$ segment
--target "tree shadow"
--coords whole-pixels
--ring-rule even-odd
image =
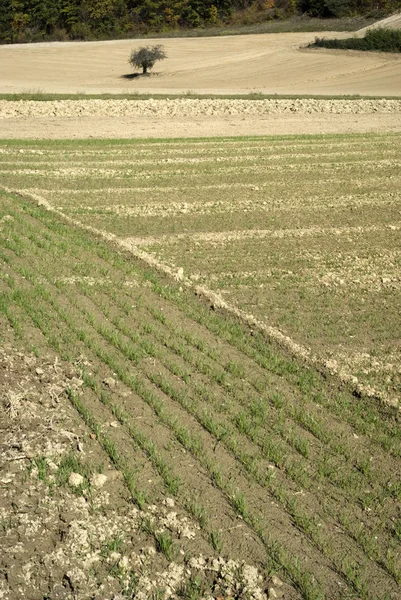
[[[135,79],[141,77],[142,73],[128,73],[130,74],[125,74],[120,76],[121,78],[128,79],[128,80]]]
[[[129,80],[140,78],[148,78],[157,75],[156,73],[151,73],[133,72],[135,73],[130,73],[122,75],[119,77]]]

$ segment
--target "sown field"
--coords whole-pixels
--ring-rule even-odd
[[[12,395],[9,383],[2,419],[9,427],[2,456],[4,469],[12,470],[1,479],[2,553],[0,592],[7,598],[113,597],[164,598],[376,598],[397,600],[401,582],[400,443],[399,410],[367,397],[356,398],[349,389],[285,354],[272,340],[221,310],[214,309],[172,279],[166,279],[129,253],[74,226],[30,199],[11,192],[0,192],[2,341],[25,350],[0,356],[6,375],[11,361],[23,373],[18,394]],[[204,141],[194,144],[57,144],[3,145],[13,166],[4,177],[8,185],[43,186],[41,192],[84,220],[123,233],[158,236],[161,224],[176,237],[168,207],[168,182],[176,181],[185,196],[187,212],[199,205],[184,185],[190,180],[196,197],[197,185],[207,185],[204,159],[213,157],[216,147]],[[228,190],[223,184],[225,151],[229,154],[233,181],[241,175],[239,155],[252,157],[253,175],[263,173],[254,160],[262,151],[277,157],[282,140],[221,142],[215,186],[229,208],[237,194],[242,200],[241,211],[209,211],[216,188],[211,188],[204,212],[192,212],[192,221],[224,234],[235,219],[249,217],[248,233],[253,231],[256,215],[246,212],[250,192],[261,191],[247,186],[247,176]],[[59,427],[64,388],[82,420],[73,454],[58,460],[44,444]],[[100,450],[108,457],[107,480],[114,471],[125,482],[129,500],[123,518],[113,511],[115,495],[107,501],[96,490],[102,470]],[[22,429],[14,424],[21,443],[8,441],[16,414],[24,422],[38,392],[24,390],[23,386],[37,386],[37,378],[50,388],[42,398],[41,413]],[[118,197],[120,207],[136,194],[137,228],[132,214],[101,213]],[[278,255],[275,236],[252,236],[265,260]],[[397,140],[376,139],[382,159],[392,164],[391,151]],[[230,245],[233,262],[251,259],[252,245],[244,252],[242,233],[238,249]],[[47,499],[30,515],[36,485]],[[44,454],[36,455],[31,443],[38,427]],[[180,232],[191,227],[185,211],[175,221]],[[207,247],[212,268],[223,245]],[[289,157],[306,142],[293,140],[286,146]],[[131,191],[135,172],[140,173],[141,191]],[[67,485],[67,504],[58,505],[58,493]],[[22,480],[20,499],[8,486]],[[74,496],[71,475],[82,474]],[[168,148],[169,162],[160,167],[161,153]],[[29,564],[26,560],[26,540],[33,544]],[[365,160],[363,186],[369,179],[369,162]],[[387,220],[376,218],[378,232],[386,228]],[[155,187],[164,183],[166,196],[157,195]],[[273,269],[275,294],[281,280]],[[47,434],[41,435],[44,418],[48,419]],[[299,177],[298,194],[308,181]],[[284,176],[281,180],[284,191],[291,181]],[[28,486],[21,478],[28,465]],[[59,592],[48,595],[56,580]],[[59,373],[59,387],[54,387],[54,373]],[[341,147],[341,139],[332,139],[333,147]],[[151,207],[146,184],[153,189]],[[97,208],[88,214],[91,197]],[[309,228],[312,232],[320,229],[322,221]],[[140,213],[145,201],[149,216]],[[196,246],[201,257],[207,246]],[[363,228],[363,201],[361,215],[358,227]],[[96,166],[89,176],[89,160]],[[168,254],[170,245],[160,247]],[[342,197],[348,192],[343,182]]]
[[[0,426],[0,600],[302,600],[401,600],[401,145],[400,56],[307,48],[315,34],[299,33],[163,40],[168,57],[150,77],[132,77],[126,60],[136,40],[13,45],[0,47]],[[398,27],[397,14],[386,24]]]
[[[76,221],[115,236],[126,246],[144,251],[185,280],[217,292],[226,302],[274,329],[269,333],[282,335],[300,346],[299,352],[313,364],[324,365],[367,393],[398,403],[400,396],[401,271],[400,266],[400,160],[401,138],[398,134],[172,141],[46,142],[2,143],[0,159],[3,186],[40,197]]]

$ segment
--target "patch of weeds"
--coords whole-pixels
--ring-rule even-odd
[[[188,507],[192,515],[196,518],[200,525],[203,530],[206,526],[207,519],[206,512],[204,506],[195,500],[191,501]]]
[[[15,522],[12,518],[10,514],[9,516],[1,519],[0,524],[0,531],[4,534],[6,534],[11,530],[17,526],[17,522]]]
[[[246,372],[243,366],[238,363],[234,361],[229,361],[226,366],[226,371],[233,375],[234,376],[243,379],[246,377]]]
[[[401,584],[401,569],[399,566],[399,554],[393,550],[389,549],[388,548],[386,556],[385,563],[387,571],[391,574],[398,584]]]
[[[394,534],[397,539],[401,542],[401,519],[398,519],[394,524]]]
[[[275,559],[272,555],[268,555],[265,563],[264,568],[266,579],[270,579],[276,574],[281,572],[282,568],[281,566]]]
[[[223,549],[223,544],[220,532],[216,530],[215,532],[214,530],[210,532],[210,537],[209,535],[210,542],[214,550],[220,555]]]
[[[223,478],[222,473],[220,468],[214,465],[211,465],[210,474],[212,480],[217,487],[221,488],[223,484]]]
[[[310,600],[321,600],[325,597],[319,588],[314,576],[304,570],[299,561],[298,557],[296,557],[293,562],[287,565],[290,576],[296,579],[296,583],[297,587],[301,593],[303,598]],[[280,551],[284,558],[284,551]]]
[[[191,578],[177,590],[177,595],[185,600],[200,600],[205,594],[207,590],[207,586],[200,576],[191,576]]]
[[[139,578],[137,574],[132,570],[131,570],[124,574],[124,577],[119,580],[122,586],[123,594],[128,598],[134,598],[136,593],[138,589]]]
[[[232,500],[232,504],[235,509],[242,517],[246,519],[248,516],[248,509],[246,505],[246,501],[244,496],[242,492],[238,489],[233,495]]]
[[[170,533],[167,531],[162,532],[156,532],[155,534],[156,548],[158,552],[162,552],[170,562],[173,560],[176,553],[175,545]]]
[[[141,530],[149,535],[154,535],[155,526],[154,525],[153,520],[148,516],[146,516],[141,519],[140,528]]]
[[[29,472],[32,472],[33,469],[36,468],[38,472],[38,479],[44,482],[48,481],[49,472],[49,468],[45,457],[36,457],[32,459],[31,464],[29,468]]]
[[[286,454],[283,449],[281,445],[277,442],[271,439],[265,438],[262,443],[262,449],[264,456],[274,463],[276,466],[281,466],[285,463],[286,459]]]
[[[39,358],[40,356],[40,351],[37,346],[33,345],[32,344],[30,351],[34,354],[36,358]]]
[[[168,490],[171,494],[175,496],[178,492],[181,485],[181,480],[170,473],[165,469],[165,476],[164,478],[165,484]]]
[[[401,500],[401,481],[396,483],[390,482],[388,485],[389,492],[391,496],[391,497],[398,501]]]
[[[107,558],[114,552],[121,552],[124,542],[123,533],[119,532],[112,537],[108,540],[103,543],[101,550],[101,555],[103,558]]]
[[[274,407],[278,409],[282,408],[284,404],[284,400],[282,396],[279,393],[275,392],[276,393],[272,393],[270,397],[270,400]]]
[[[155,308],[151,307],[148,307],[148,310],[151,315],[162,324],[166,324],[166,318],[164,314],[159,310]]]
[[[100,472],[104,469],[102,465],[96,468],[91,465],[84,464],[75,454],[71,453],[62,458],[56,474],[56,483],[59,487],[67,484],[71,473],[79,473],[84,479],[85,483],[83,484],[85,487],[89,486],[89,480],[91,475],[96,472]]]
[[[104,437],[103,441],[103,445],[110,458],[114,465],[118,466],[120,461],[119,459],[119,455],[116,447],[114,443],[108,438]]]
[[[251,404],[249,405],[249,409],[254,419],[259,423],[263,423],[267,416],[269,410],[267,404],[265,400],[261,398],[256,398],[258,399],[253,400]]]
[[[235,418],[235,424],[239,432],[245,434],[245,435],[249,435],[252,433],[253,425],[251,420],[249,416],[243,411],[243,412],[238,413]]]
[[[288,462],[286,466],[288,473],[294,481],[295,481],[303,488],[308,490],[311,485],[311,481],[309,476],[303,465],[298,461],[293,462],[289,463]]]
[[[306,458],[310,457],[310,445],[308,440],[297,435],[295,435],[292,441],[295,448],[300,454]]]
[[[356,467],[358,471],[365,475],[369,474],[371,471],[371,463],[369,459],[368,458],[364,458],[359,461]]]
[[[136,480],[135,475],[131,470],[126,469],[123,473],[125,480],[127,486],[131,494],[133,502],[137,505],[140,510],[144,510],[143,509],[147,501],[147,496],[145,492],[137,488]]]
[[[362,575],[360,566],[356,562],[345,559],[343,562],[342,569],[345,574],[347,579],[351,582],[355,590],[361,598],[369,598],[369,590],[368,586],[364,580]]]

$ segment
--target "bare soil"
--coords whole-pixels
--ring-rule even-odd
[[[72,365],[62,361],[53,353],[39,357],[23,348],[9,329],[7,336],[9,340],[0,350],[0,430],[1,434],[0,485],[0,598],[7,600],[26,598],[30,600],[122,599],[176,598],[175,591],[182,590],[201,577],[206,598],[214,598],[248,582],[248,591],[255,600],[266,599],[267,585],[255,567],[214,555],[201,536],[199,526],[185,515],[172,499],[162,493],[159,498],[154,487],[152,502],[141,510],[134,506],[125,486],[121,472],[112,464],[93,434],[84,424],[68,400],[66,389],[82,394],[82,368],[90,364],[82,357]],[[155,546],[155,541],[142,524],[149,520],[161,532],[171,532],[180,539],[174,561],[169,561]],[[129,451],[129,445],[116,421],[106,414],[101,426],[102,432],[111,432],[119,447]],[[274,597],[296,598],[298,594],[276,576],[270,582],[270,594]],[[151,484],[152,471],[142,466],[140,478]],[[135,456],[131,448],[131,458],[135,465],[145,457]],[[114,389],[115,381],[106,377],[105,385]],[[96,413],[98,418],[104,416],[98,406]],[[8,330],[2,322],[3,334]],[[38,342],[38,332],[32,332]],[[213,597],[206,592],[214,590]]]
[[[60,93],[133,93],[137,92],[162,93],[185,93],[189,90],[199,93],[219,93],[242,94],[256,91],[272,94],[309,94],[318,95],[361,94],[377,96],[401,94],[401,57],[392,54],[309,50],[304,47],[316,36],[312,33],[290,33],[286,34],[266,34],[217,38],[187,38],[162,40],[168,58],[155,66],[152,76],[126,79],[132,71],[128,63],[130,50],[144,41],[129,40],[98,42],[62,42],[4,46],[0,48],[0,93],[19,93],[25,91],[36,91]],[[330,37],[347,37],[349,33],[331,32]],[[320,38],[328,33],[315,32]],[[161,42],[149,39],[146,44]]]
[[[391,54],[306,49],[307,44],[316,36],[310,33],[280,33],[217,38],[167,39],[163,41],[168,58],[157,65],[151,76],[128,78],[131,74],[127,60],[131,49],[144,42],[132,40],[97,42],[60,42],[0,47],[0,93],[44,92],[51,93],[148,93],[184,94],[190,91],[202,94],[245,94],[259,92],[270,94],[346,95],[401,96],[401,56]],[[151,113],[136,112],[129,116],[105,111],[101,100],[91,104],[96,110],[80,115],[51,112],[51,104],[42,116],[20,115],[0,121],[2,138],[67,138],[184,137],[269,134],[401,131],[401,118],[398,110],[393,114],[374,111],[354,113],[352,109],[331,112],[311,111],[301,114],[297,111],[259,112],[251,115],[233,110],[231,114],[213,111],[213,101],[207,114],[192,111],[189,116],[172,102],[164,105],[168,109],[155,105]],[[330,32],[331,37],[346,37],[350,33]],[[321,37],[327,34],[315,32]]]
[[[9,139],[33,139],[137,138],[222,136],[241,135],[381,132],[396,132],[401,130],[401,100],[333,100],[301,99],[295,100],[187,99],[166,100],[94,100],[24,101],[0,101],[1,137]]]

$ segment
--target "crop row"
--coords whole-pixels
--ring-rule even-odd
[[[355,456],[355,449],[341,434],[341,413],[335,428],[316,417],[316,403],[311,416],[303,399],[312,393],[314,386],[323,386],[318,375],[309,374],[268,347],[257,350],[258,341],[243,332],[237,338],[230,336],[230,327],[240,327],[219,315],[210,315],[209,333],[220,319],[218,334],[193,335],[190,316],[183,314],[181,325],[174,324],[165,314],[178,314],[186,298],[172,286],[164,286],[150,273],[142,275],[152,286],[117,293],[110,285],[97,288],[81,284],[67,290],[49,274],[58,267],[50,264],[67,248],[70,264],[79,264],[84,255],[89,262],[89,248],[97,255],[88,266],[89,272],[107,268],[117,282],[132,269],[131,263],[122,257],[115,257],[99,244],[75,234],[73,245],[65,229],[40,210],[26,204],[24,219],[14,211],[14,232],[10,231],[4,256],[13,272],[14,286],[10,277],[5,280],[10,288],[5,312],[15,324],[19,311],[38,327],[52,346],[70,356],[80,348],[93,359],[100,373],[103,365],[155,412],[155,416],[170,430],[171,434],[198,462],[232,507],[259,537],[269,554],[279,558],[287,574],[307,597],[313,597],[315,589],[311,578],[298,576],[286,549],[274,554],[276,543],[270,532],[275,529],[267,514],[254,500],[266,490],[272,501],[278,504],[289,527],[291,522],[309,542],[311,557],[318,551],[322,565],[341,575],[351,588],[364,597],[373,597],[372,578],[391,592],[399,579],[396,546],[398,537],[397,521],[396,504],[398,499],[397,483]],[[141,440],[141,432],[129,425],[129,413],[104,394],[97,379],[87,375],[86,382],[102,403],[106,404],[150,457],[155,453],[154,465],[171,491],[175,489],[173,469],[158,462],[157,440]],[[298,379],[297,399],[292,403],[285,388],[278,394],[272,391],[284,365],[290,379]],[[346,547],[353,561],[343,560],[344,550],[337,547],[335,530],[340,526],[347,535]],[[385,445],[366,439],[375,464]],[[225,337],[237,346],[231,360],[222,362],[219,346],[223,344],[225,352],[231,351]],[[197,311],[197,323],[207,318],[208,312],[191,301],[186,312]],[[355,527],[355,517],[361,509],[368,509],[363,529]],[[221,464],[229,464],[237,475],[232,481]],[[246,349],[247,372],[241,369],[240,355]],[[346,476],[339,482],[337,472],[342,464]],[[368,560],[366,568],[356,569],[356,561]],[[322,394],[319,406],[330,405],[330,400]],[[380,510],[384,503],[390,508],[387,518]],[[275,368],[266,368],[268,354]],[[394,448],[389,432],[386,445]],[[380,428],[376,414],[372,426]],[[349,416],[357,422],[358,410]],[[351,411],[344,401],[344,414]],[[142,270],[135,264],[137,277]],[[371,494],[362,494],[367,486]],[[28,256],[36,259],[28,263]]]

